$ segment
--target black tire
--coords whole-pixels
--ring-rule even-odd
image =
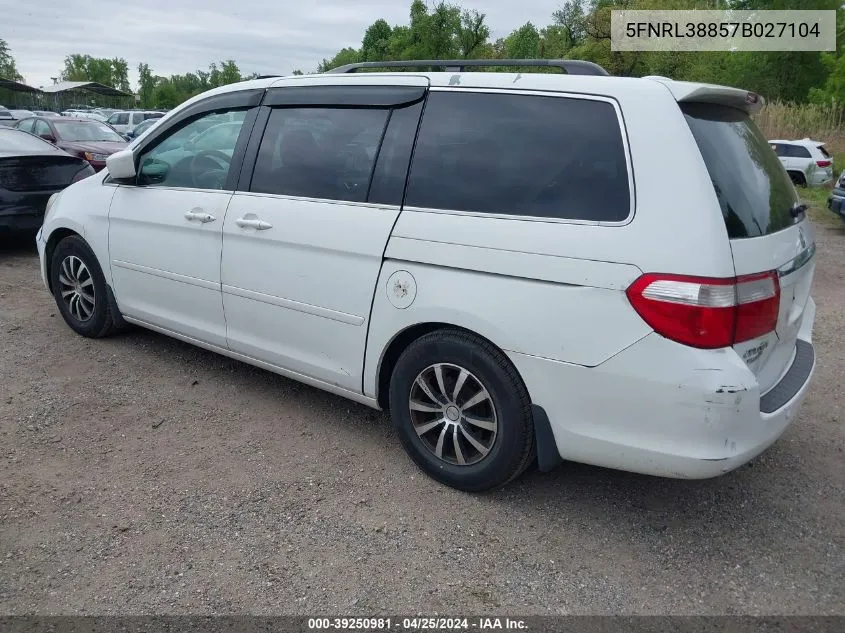
[[[791,171],[789,175],[794,185],[800,187],[807,187],[806,179],[803,173]]]
[[[468,332],[456,330],[439,330],[425,335],[413,342],[403,351],[392,372],[389,391],[389,403],[391,418],[404,447],[414,461],[432,478],[451,487],[468,492],[478,492],[503,486],[520,475],[535,457],[534,429],[528,392],[515,368],[501,351],[485,340]],[[464,391],[473,379],[490,395],[481,405],[494,411],[488,415],[496,424],[496,432],[480,430],[467,422],[462,411],[458,420],[419,435],[415,429],[429,426],[424,423],[415,428],[413,415],[410,403],[412,394],[420,392],[414,381],[425,371],[434,372],[433,366],[443,364],[440,373],[448,396],[453,393],[458,381],[448,382],[448,371],[466,370],[470,376],[452,400],[468,402],[474,399]],[[450,428],[456,437],[449,440],[463,446],[460,452],[476,450],[465,439],[467,435],[464,430],[486,434],[491,446],[484,457],[478,452],[476,463],[457,464],[457,449],[447,449],[447,442],[441,440],[441,458],[436,455],[432,435],[448,434]],[[443,420],[447,419],[446,404],[443,404]],[[434,418],[441,414],[432,412]],[[449,450],[454,457],[447,456]]]
[[[50,265],[50,279],[54,298],[64,320],[74,331],[83,336],[91,338],[101,338],[118,331],[116,321],[122,321],[120,315],[115,315],[102,271],[94,253],[84,240],[78,236],[69,236],[60,241],[53,252]],[[80,304],[81,299],[77,298],[76,307],[72,307],[62,296],[63,290],[67,288],[67,279],[62,272],[62,267],[67,259],[70,263],[80,260],[90,275],[81,274],[83,284],[90,277],[92,283],[85,288],[93,288],[93,309],[88,301]],[[86,314],[90,307],[90,317]]]

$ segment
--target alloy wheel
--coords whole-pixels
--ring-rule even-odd
[[[497,438],[498,422],[495,407],[489,392],[478,378],[466,369],[455,364],[438,363],[429,366],[419,373],[412,385],[409,397],[411,419],[414,429],[426,448],[438,458],[450,464],[460,466],[476,464],[489,454]]]
[[[70,254],[62,260],[59,272],[60,293],[62,299],[71,315],[80,322],[88,321],[94,315],[95,301],[94,280],[88,268],[80,258]]]

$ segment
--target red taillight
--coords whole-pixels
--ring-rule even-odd
[[[626,291],[629,300],[636,311],[656,332],[667,338],[693,347],[709,349],[726,347],[755,338],[772,331],[776,328],[780,299],[780,289],[776,272],[772,272],[729,278],[709,278],[680,275],[650,273],[641,276]]]
[[[817,161],[817,166],[820,167],[825,168],[831,166],[832,162],[833,161],[827,160],[820,160],[822,161]]]

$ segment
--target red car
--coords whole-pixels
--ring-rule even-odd
[[[87,160],[95,170],[99,171],[105,167],[107,157],[112,154],[125,148],[128,143],[123,137],[107,124],[91,119],[77,119],[62,117],[31,117],[19,121],[14,127],[23,131],[28,132],[54,144],[67,153]]]

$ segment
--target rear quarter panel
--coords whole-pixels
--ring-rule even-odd
[[[503,349],[589,367],[598,366],[652,331],[631,307],[623,291],[644,271],[726,277],[734,276],[729,241],[710,178],[683,114],[666,87],[652,81],[635,81],[610,96],[618,103],[630,155],[629,166],[634,180],[634,211],[627,221],[619,225],[518,218],[425,209],[403,209],[386,248],[386,258],[375,293],[365,365],[364,393],[374,396],[380,360],[389,342],[406,327],[425,322],[447,323],[475,331]],[[396,270],[407,270],[414,278],[418,294],[409,308],[397,309],[390,303],[387,281]]]

